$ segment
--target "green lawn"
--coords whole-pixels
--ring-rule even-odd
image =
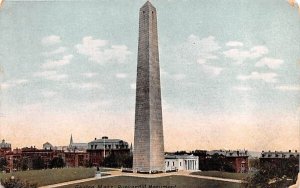
[[[249,174],[245,173],[232,173],[228,172],[212,171],[203,171],[199,172],[193,172],[192,175],[196,175],[207,176],[223,178],[232,179],[240,180],[244,180]]]
[[[93,168],[65,168],[61,169],[56,169],[38,170],[24,171],[5,174],[0,173],[0,179],[4,179],[9,178],[12,176],[19,178],[24,181],[27,181],[31,183],[37,183],[39,187],[40,186],[48,185],[53,184],[69,181],[93,177],[95,176],[95,169]],[[106,169],[101,169],[102,173]]]
[[[106,187],[113,188],[126,188],[130,187],[130,188],[135,186],[141,188],[160,188],[164,186],[171,188],[228,188],[239,188],[243,186],[237,183],[233,183],[220,181],[201,179],[191,177],[179,176],[171,176],[156,178],[144,178],[138,177],[120,176],[118,177],[114,177],[103,179],[96,180],[79,184],[75,184],[66,186],[59,187],[62,188],[108,188]]]

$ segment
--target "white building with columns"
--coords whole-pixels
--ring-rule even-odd
[[[199,170],[199,156],[189,155],[185,154],[187,155],[165,155],[165,170],[168,171],[195,171]]]

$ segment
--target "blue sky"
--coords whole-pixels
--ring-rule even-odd
[[[196,0],[152,0],[158,12],[159,46],[166,150],[194,149],[245,148],[256,150],[271,149],[278,150],[299,149],[299,64],[300,17],[296,9],[292,7],[284,0],[229,0],[212,1]],[[38,1],[7,1],[0,10],[0,62],[2,71],[1,80],[1,100],[0,137],[5,138],[15,146],[40,145],[48,140],[55,145],[66,145],[72,132],[76,140],[88,142],[94,138],[104,135],[121,138],[133,142],[136,66],[138,31],[138,12],[144,1],[140,0]],[[174,140],[175,135],[180,139]]]

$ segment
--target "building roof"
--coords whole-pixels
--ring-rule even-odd
[[[52,144],[48,142],[47,142],[42,145],[44,146],[52,146]]]
[[[75,146],[87,146],[87,143],[73,143],[70,145]]]
[[[295,157],[299,157],[299,154],[297,150],[294,152],[290,151],[288,152],[276,151],[272,152],[270,151],[266,152],[262,151],[260,159],[261,158],[286,158]]]
[[[209,151],[208,150],[207,155],[214,155],[216,154],[221,155],[227,157],[247,157],[249,156],[247,150],[211,150],[213,151]]]
[[[103,137],[100,139],[96,139],[88,143],[90,144],[99,143],[104,143],[102,144],[106,143],[104,144],[113,143],[118,143],[123,142],[123,143],[128,145],[128,144],[127,142],[120,139],[108,139],[108,137]]]
[[[4,139],[3,139],[1,143],[0,144],[0,149],[7,148],[11,148],[11,144],[10,143],[6,143]]]
[[[198,156],[190,155],[186,154],[182,155],[173,155],[167,154],[166,156],[165,154],[165,159],[198,159]]]

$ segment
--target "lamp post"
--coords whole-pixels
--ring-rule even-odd
[[[105,158],[105,147],[106,149],[105,142],[105,138],[103,139],[104,141],[104,160]]]

